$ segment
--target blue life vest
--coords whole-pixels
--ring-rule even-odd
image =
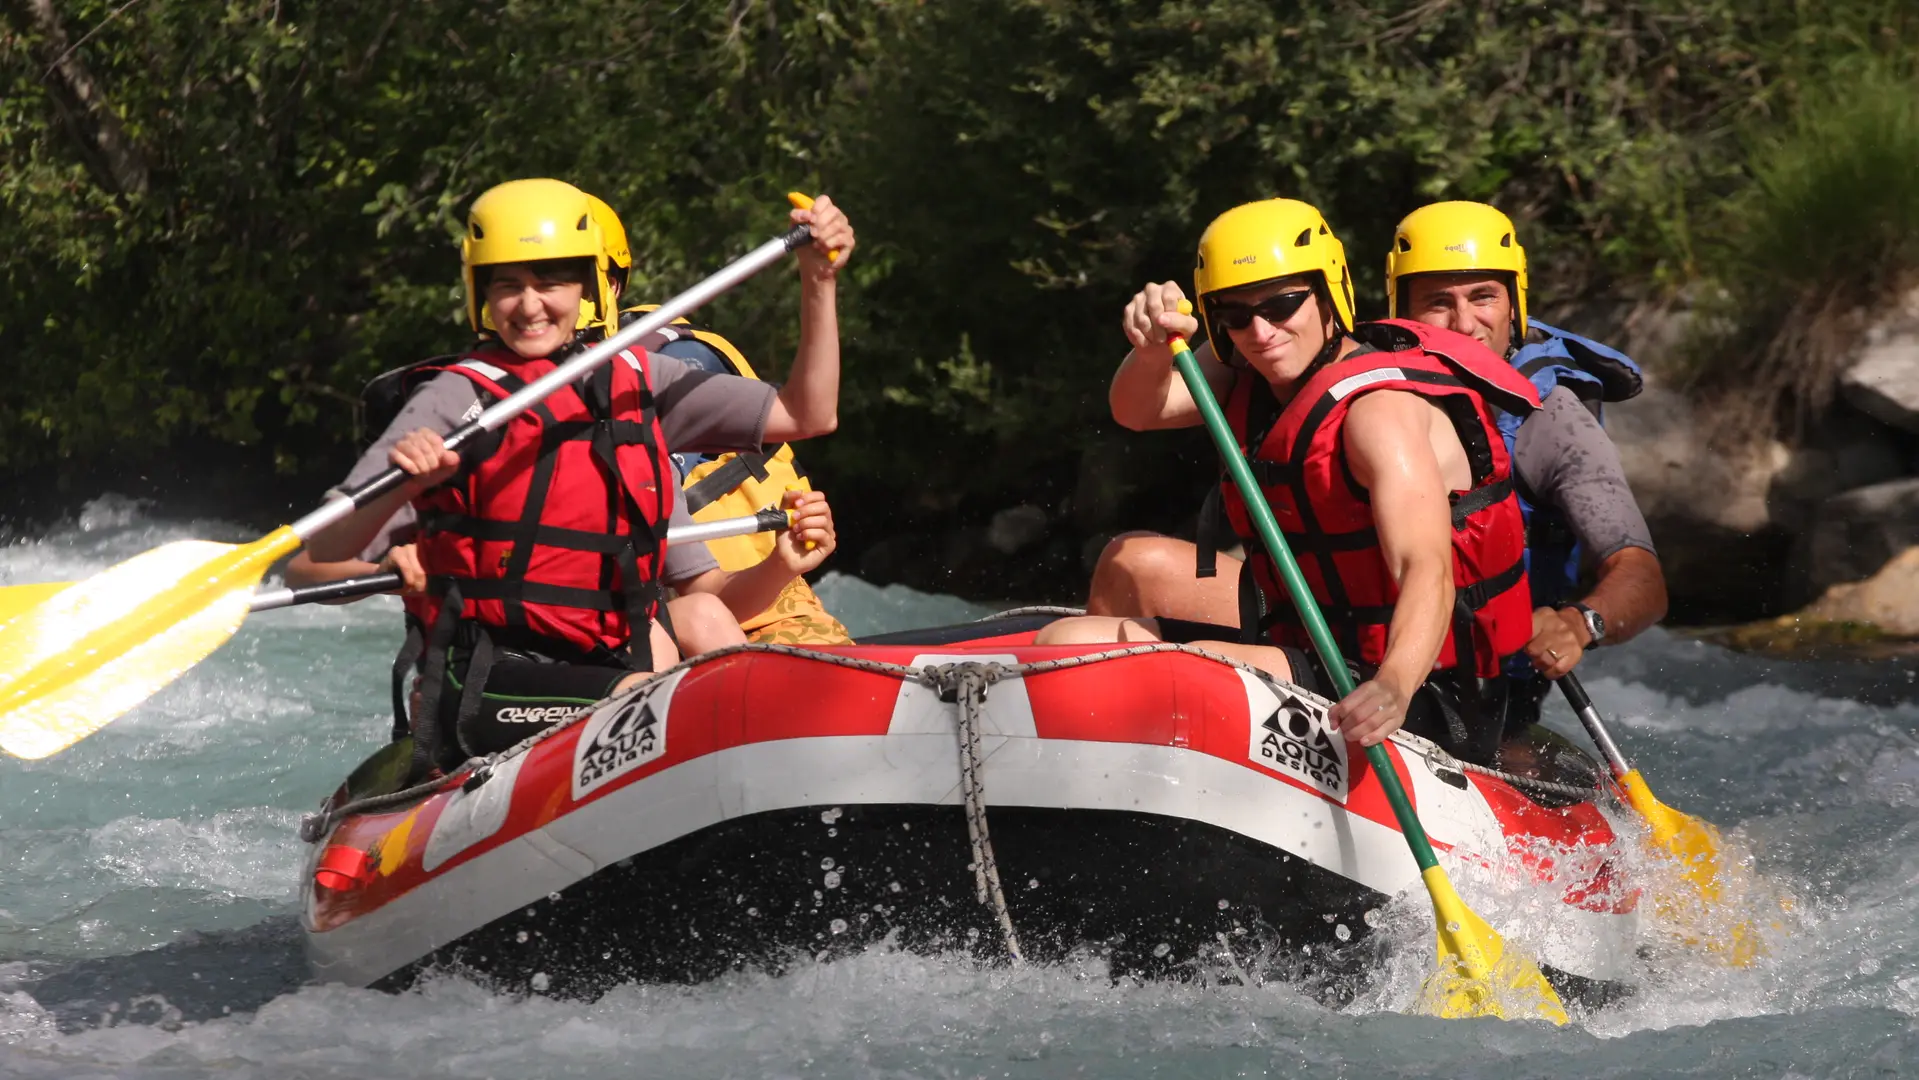
[[[1535,320],[1531,320],[1526,342],[1510,356],[1510,363],[1533,383],[1543,401],[1557,387],[1566,387],[1603,423],[1602,404],[1634,398],[1643,388],[1642,370],[1629,356],[1606,346]],[[1563,606],[1576,598],[1581,554],[1577,536],[1558,507],[1538,504],[1522,478],[1516,487],[1527,532],[1527,571],[1534,608]],[[1501,412],[1496,419],[1509,453],[1513,453],[1522,417]],[[1509,661],[1508,674],[1521,678],[1537,677],[1529,659],[1522,653]]]

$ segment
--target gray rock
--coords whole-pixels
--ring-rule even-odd
[[[1805,528],[1816,505],[1838,493],[1907,476],[1910,438],[1895,428],[1842,409],[1836,417],[1809,433],[1804,444],[1792,449],[1784,467],[1773,477],[1768,495],[1771,520],[1790,531]]]
[[[1031,504],[1022,504],[997,512],[990,521],[986,537],[988,545],[1003,554],[1011,555],[1042,540],[1048,533],[1048,516],[1044,510]]]
[[[1811,584],[1820,590],[1842,582],[1859,581],[1871,576],[1906,549],[1919,544],[1919,478],[1908,478],[1871,485],[1843,493],[1819,504],[1806,537],[1804,566]]]
[[[1893,334],[1866,348],[1857,362],[1840,376],[1840,391],[1847,402],[1867,415],[1910,432],[1919,432],[1919,333],[1908,332]]]
[[[1696,523],[1715,533],[1754,534],[1773,524],[1767,498],[1774,478],[1789,463],[1789,450],[1776,440],[1732,454],[1713,444],[1709,437],[1710,425],[1687,398],[1650,380],[1639,397],[1607,408],[1607,432],[1619,450],[1624,471],[1643,513],[1651,521]],[[1665,536],[1654,536],[1664,552]]]
[[[1804,614],[1823,620],[1869,623],[1888,633],[1909,637],[1919,636],[1919,548],[1908,548],[1863,582],[1835,584]]]

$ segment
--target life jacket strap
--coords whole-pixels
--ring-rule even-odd
[[[766,481],[770,474],[766,466],[768,461],[783,448],[783,444],[771,453],[747,452],[735,454],[732,458],[684,489],[688,513],[696,513],[749,480]]]
[[[525,538],[526,532],[523,522],[486,519],[446,511],[433,511],[421,515],[419,525],[421,533],[450,533],[481,541],[519,543]],[[613,555],[631,547],[634,537],[630,534],[618,534],[538,524],[533,531],[533,542],[542,546]]]

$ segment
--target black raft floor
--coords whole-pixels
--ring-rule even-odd
[[[426,973],[456,970],[504,991],[591,998],[625,982],[697,982],[747,967],[779,972],[798,960],[829,959],[879,945],[926,953],[970,955],[988,963],[1005,958],[996,919],[976,897],[966,825],[959,806],[864,805],[769,812],[729,821],[641,854],[476,930],[376,983],[385,990],[404,990]],[[1386,898],[1296,857],[1220,828],[1180,819],[1117,811],[993,808],[988,819],[1008,907],[1027,960],[1046,964],[1087,950],[1106,959],[1114,977],[1282,979],[1303,983],[1331,1003],[1350,996],[1377,958],[1365,938],[1367,912]],[[1566,996],[1598,1005],[1620,989],[1548,972]]]

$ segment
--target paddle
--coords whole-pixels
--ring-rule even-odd
[[[178,677],[229,638],[247,614],[254,587],[269,566],[297,550],[305,540],[407,482],[407,474],[395,467],[289,525],[245,546],[185,540],[146,552],[39,602],[0,625],[0,750],[22,758],[45,758],[88,736]],[[810,228],[795,226],[493,406],[446,437],[446,446],[455,452],[475,438],[499,428],[564,385],[580,380],[624,350],[811,241]]]
[[[1680,923],[1697,923],[1725,901],[1724,887],[1731,865],[1722,857],[1723,841],[1715,825],[1671,808],[1655,797],[1639,771],[1629,763],[1612,738],[1578,676],[1569,672],[1558,680],[1560,690],[1606,760],[1610,771],[1625,793],[1627,801],[1647,825],[1650,845],[1678,862],[1682,880],[1697,898],[1694,904],[1667,897],[1655,898],[1655,909],[1664,918]],[[1751,921],[1741,921],[1723,930],[1731,940],[1729,944],[1717,944],[1717,935],[1705,933],[1709,948],[1735,967],[1748,967],[1757,960],[1762,947],[1757,928]]]
[[[1433,902],[1438,934],[1437,949],[1442,970],[1426,981],[1421,1003],[1441,1017],[1542,1018],[1561,1025],[1569,1019],[1558,996],[1535,964],[1507,950],[1502,937],[1463,902],[1439,862],[1383,744],[1365,747],[1366,756],[1395,815]],[[1283,581],[1342,699],[1356,689],[1352,675],[1219,406],[1184,337],[1174,335],[1170,337],[1175,363],[1233,480],[1243,496],[1260,538],[1277,564]],[[1190,303],[1181,301],[1180,312],[1190,314]]]
[[[399,589],[403,581],[398,573],[382,573],[299,587],[289,587],[253,594],[248,610],[254,613],[302,604],[359,598]],[[782,531],[790,525],[792,512],[770,507],[753,514],[668,529],[667,539],[671,543],[691,543],[762,532]],[[70,586],[72,582],[49,582],[0,588],[0,623],[11,617],[11,613],[32,606]],[[16,601],[14,594],[23,594],[24,598]]]

